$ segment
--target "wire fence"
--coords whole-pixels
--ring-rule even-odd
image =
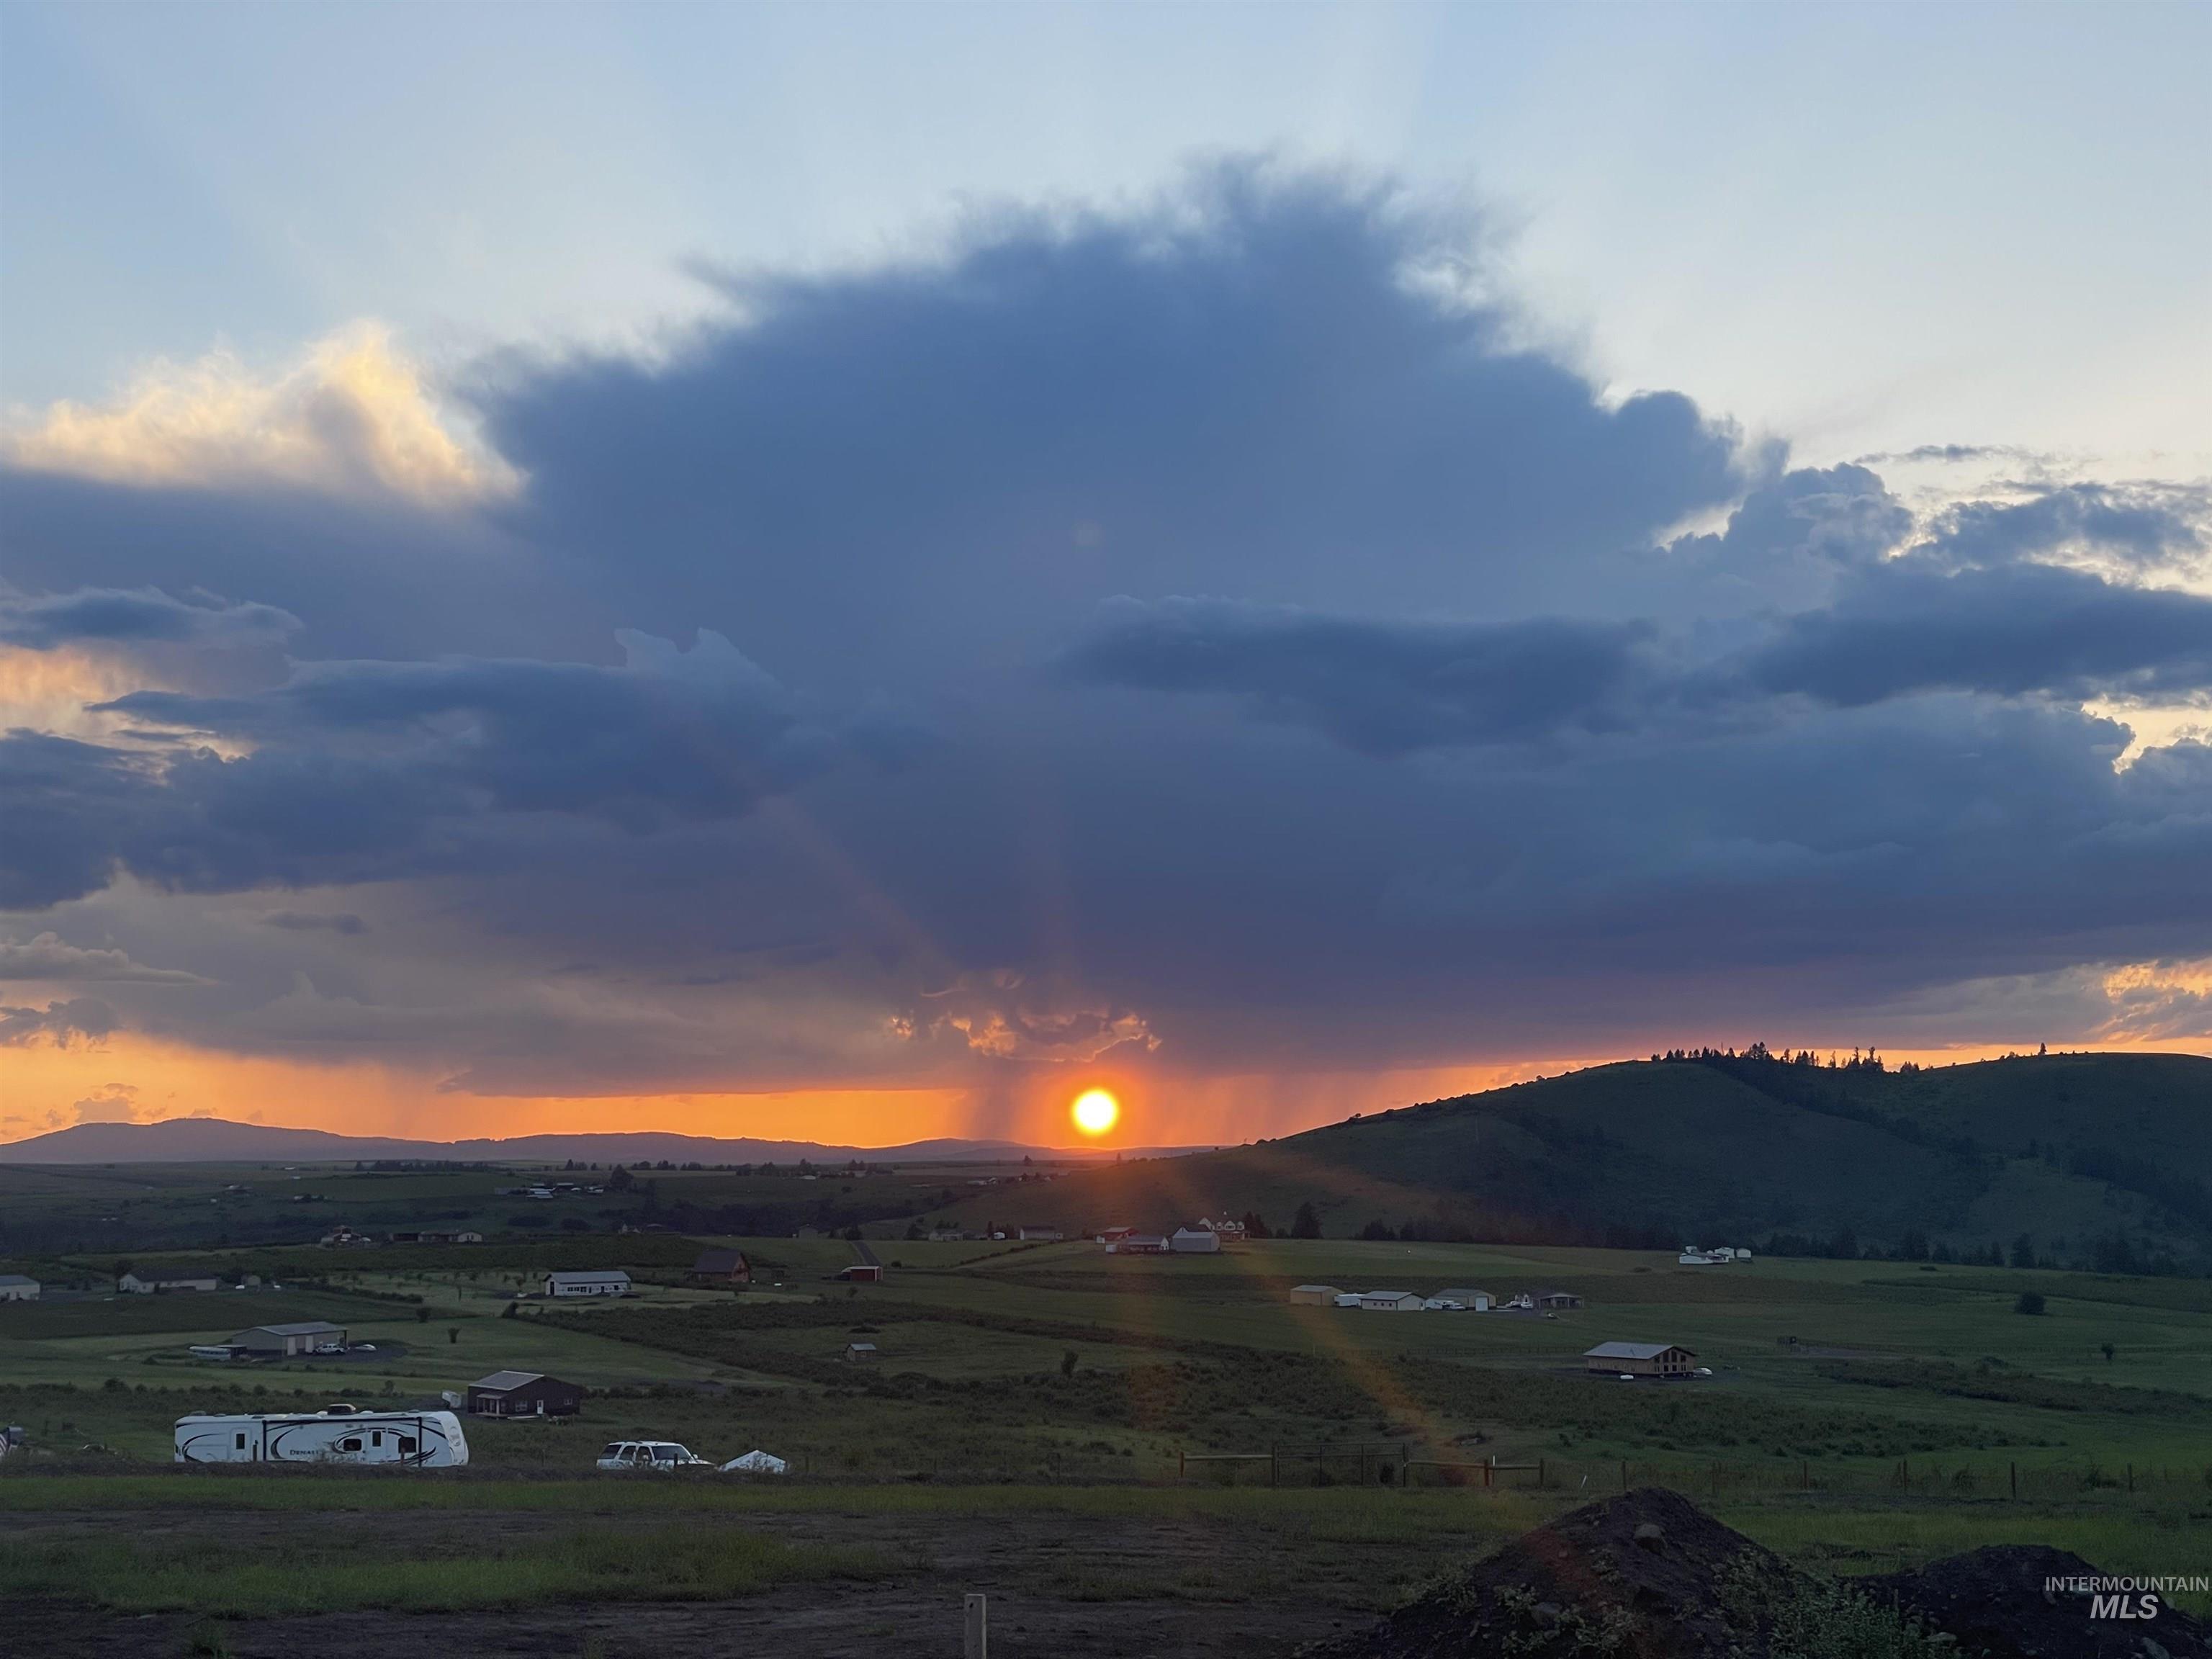
[[[2100,1493],[2200,1498],[2212,1492],[2212,1464],[2159,1465],[2077,1463],[2046,1467],[1980,1460],[1904,1459],[1887,1465],[1804,1460],[1759,1465],[1678,1461],[1559,1459],[1545,1456],[1518,1462],[1425,1456],[1404,1443],[1279,1444],[1253,1452],[1178,1452],[1175,1474],[1180,1483],[1224,1486],[1395,1486],[1409,1489],[1441,1486],[1586,1492],[1594,1496],[1640,1486],[1660,1486],[1716,1499],[1800,1492],[2001,1498],[2045,1502]]]

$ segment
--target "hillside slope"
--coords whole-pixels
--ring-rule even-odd
[[[1309,1202],[1330,1236],[1350,1236],[1373,1222],[1430,1237],[1671,1247],[1686,1241],[1761,1243],[1778,1234],[1890,1249],[1922,1239],[1962,1254],[2030,1236],[2037,1255],[2065,1263],[2120,1267],[2166,1256],[2191,1271],[2212,1271],[2212,1060],[2188,1056],[2057,1055],[1986,1062],[1905,1075],[1731,1058],[1618,1064],[1455,1099],[1428,1103],[1228,1152],[1082,1172],[1030,1193],[996,1192],[968,1206],[971,1214],[1081,1226],[1164,1224],[1205,1214],[1257,1212],[1279,1231]]]

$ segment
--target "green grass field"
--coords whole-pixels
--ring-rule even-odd
[[[1623,1482],[1675,1485],[1784,1553],[1838,1573],[1871,1571],[1992,1540],[2049,1541],[2127,1571],[2202,1571],[2212,1536],[2212,1282],[1908,1262],[1784,1260],[1686,1269],[1668,1252],[1322,1239],[1258,1241],[1210,1258],[1109,1257],[1096,1245],[873,1241],[890,1273],[883,1284],[837,1283],[855,1248],[835,1237],[595,1233],[568,1243],[514,1237],[464,1249],[172,1251],[164,1258],[258,1271],[285,1288],[116,1297],[89,1255],[49,1263],[92,1288],[79,1299],[0,1306],[0,1421],[25,1426],[32,1450],[0,1462],[0,1508],[32,1523],[0,1547],[0,1595],[100,1592],[114,1607],[260,1617],[297,1607],[457,1609],[582,1600],[716,1598],[916,1567],[884,1543],[938,1520],[1014,1525],[1024,1515],[1260,1529],[1295,1559],[1327,1559],[1329,1543],[1405,1543],[1403,1572],[1425,1571]],[[186,1411],[309,1411],[330,1401],[421,1406],[501,1368],[551,1372],[590,1391],[575,1421],[471,1422],[471,1467],[453,1472],[178,1469],[169,1462],[173,1421]],[[183,1546],[120,1538],[99,1516],[312,1515],[385,1511],[526,1517],[525,1534],[353,1528],[356,1550],[313,1528],[264,1564],[192,1574]],[[1586,1305],[1551,1316],[1370,1313],[1291,1304],[1291,1286],[1573,1291]],[[758,1446],[793,1460],[786,1480],[623,1479],[591,1469],[606,1440],[675,1437],[718,1462]],[[206,1362],[188,1351],[249,1325],[303,1317],[343,1324],[353,1355],[276,1364]],[[1586,1370],[1582,1351],[1606,1339],[1681,1342],[1715,1373],[1692,1382],[1626,1383]],[[618,1303],[556,1305],[515,1296],[550,1265],[629,1265],[640,1292]],[[760,1269],[750,1290],[687,1288],[680,1271],[703,1241],[740,1244]],[[1119,1595],[1124,1569],[1052,1578],[1068,1599]],[[708,1533],[665,1532],[663,1516],[714,1516]],[[782,1539],[777,1517],[809,1517],[805,1540]],[[1225,1595],[1201,1572],[1174,1594]],[[2045,1297],[2040,1316],[2014,1311],[2025,1290]],[[843,1358],[854,1341],[875,1345],[872,1363]]]

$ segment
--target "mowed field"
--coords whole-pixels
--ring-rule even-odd
[[[1134,1631],[1164,1651],[1274,1652],[1395,1603],[1426,1576],[1586,1495],[1653,1481],[1680,1486],[1751,1534],[1828,1571],[1867,1572],[1989,1541],[2057,1542],[2118,1571],[2203,1571],[2212,1559],[2212,1285],[2203,1281],[1825,1260],[1685,1269],[1666,1253],[1320,1240],[1255,1242],[1211,1258],[1109,1257],[1096,1245],[868,1241],[888,1270],[879,1285],[837,1282],[857,1248],[834,1237],[591,1234],[420,1252],[258,1249],[162,1255],[264,1270],[280,1288],[0,1306],[0,1419],[27,1429],[34,1453],[0,1463],[0,1595],[40,1608],[106,1607],[73,1634],[154,1629],[181,1652],[220,1617],[225,1651],[495,1650],[488,1608],[520,1650],[682,1653],[771,1632],[793,1655],[848,1653],[917,1620],[954,1620],[960,1586],[988,1589],[1029,1622],[1021,1650],[1121,1653]],[[424,1404],[494,1370],[550,1371],[591,1390],[574,1422],[471,1423],[471,1467],[453,1472],[175,1469],[170,1425],[184,1411]],[[1357,1312],[1289,1303],[1305,1282],[1354,1289],[1571,1291],[1586,1305],[1553,1316]],[[793,1462],[785,1480],[599,1475],[591,1461],[608,1439],[676,1437],[718,1462],[758,1446]],[[301,1317],[343,1323],[356,1348],[345,1358],[247,1365],[196,1360],[187,1350],[252,1324]],[[593,1267],[633,1255],[639,1294],[618,1303],[558,1306],[515,1294],[563,1251]],[[1682,1343],[1713,1376],[1630,1383],[1586,1370],[1582,1351],[1608,1339]],[[706,1243],[744,1247],[760,1270],[747,1291],[684,1286],[680,1265]],[[312,1608],[355,1608],[341,1642]],[[553,1610],[635,1604],[626,1620]]]

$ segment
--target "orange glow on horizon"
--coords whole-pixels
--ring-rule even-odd
[[[1091,1142],[1129,1121],[1120,1113],[1104,1132],[1072,1133],[1073,1108],[1064,1076],[1039,1067],[1011,1095],[953,1085],[912,1087],[833,1087],[753,1091],[701,1090],[584,1096],[485,1095],[442,1087],[436,1073],[377,1064],[227,1054],[124,1030],[94,1043],[18,1045],[5,1051],[0,1098],[0,1142],[24,1139],[82,1121],[151,1121],[196,1116],[430,1141],[635,1130],[879,1148],[938,1138],[1000,1139],[1045,1147]],[[1279,1137],[1351,1116],[1562,1073],[1615,1057],[1592,1056],[1528,1062],[1354,1073],[1198,1076],[1148,1075],[1142,1079],[1145,1145],[1206,1146]],[[2033,1048],[1992,1043],[1935,1050],[1885,1049],[1885,1060],[1941,1066]],[[2192,1037],[2152,1042],[2053,1044],[2068,1051],[2212,1053],[2212,1041]],[[1097,1089],[1120,1103],[1139,1080],[1115,1079]]]

